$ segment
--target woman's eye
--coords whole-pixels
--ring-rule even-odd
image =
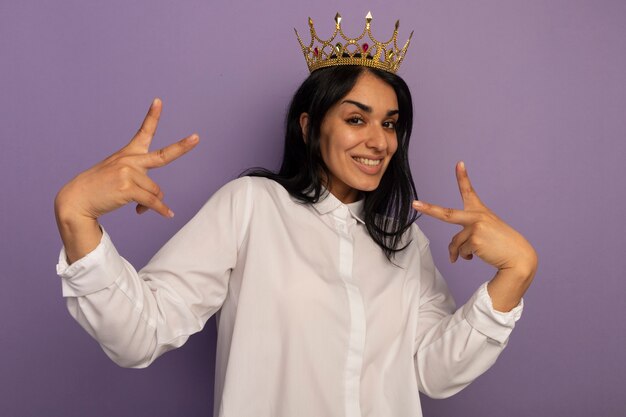
[[[396,122],[394,121],[388,121],[383,123],[383,126],[386,128],[395,130],[396,128]]]
[[[357,125],[363,123],[363,121],[361,118],[357,117],[352,117],[347,120],[347,122],[350,124]]]

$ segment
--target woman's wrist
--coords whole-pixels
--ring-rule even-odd
[[[493,308],[498,311],[505,312],[510,311],[519,304],[523,296],[529,287],[534,277],[535,269],[531,268],[509,268],[499,270],[491,281],[487,284],[487,290],[492,301]]]
[[[65,248],[68,263],[70,264],[83,257],[97,247],[102,237],[102,233],[97,219],[83,214],[68,204],[64,204],[62,195],[58,195],[55,201],[55,213],[58,229]]]

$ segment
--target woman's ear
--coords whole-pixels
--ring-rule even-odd
[[[302,112],[299,119],[300,126],[302,130],[302,135],[305,143],[307,143],[307,133],[309,125],[309,117],[308,113],[304,112]]]

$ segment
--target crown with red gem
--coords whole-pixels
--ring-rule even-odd
[[[356,38],[350,38],[345,35],[341,27],[341,16],[338,12],[335,17],[336,27],[334,32],[328,40],[322,40],[317,36],[312,19],[309,16],[309,23],[311,38],[309,45],[304,44],[295,28],[296,36],[301,47],[310,72],[314,71],[320,68],[341,65],[358,65],[376,68],[395,74],[404,57],[413,34],[412,31],[404,46],[400,49],[397,44],[399,21],[396,21],[392,37],[386,42],[380,42],[372,36],[370,26],[372,19],[371,11],[367,13],[365,27],[361,35]],[[368,39],[364,39],[367,34]]]

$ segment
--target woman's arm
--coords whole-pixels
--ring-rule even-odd
[[[456,168],[457,179],[464,206],[462,211],[414,201],[414,209],[443,221],[460,225],[464,228],[454,236],[449,246],[450,261],[454,262],[460,257],[470,261],[475,253],[484,261],[497,268],[497,272],[491,281],[482,285],[466,304],[456,311],[451,297],[443,279],[434,265],[428,244],[422,244],[420,265],[421,283],[419,321],[420,327],[417,332],[415,361],[420,389],[428,395],[439,398],[451,395],[462,389],[491,366],[507,344],[509,335],[521,315],[522,307],[522,297],[532,281],[537,268],[537,255],[533,248],[524,237],[500,219],[481,202],[470,183],[464,164],[460,162]]]
[[[252,205],[249,178],[245,177],[229,183],[216,192],[194,217],[165,244],[142,270],[136,271],[133,266],[118,254],[106,231],[95,249],[84,257],[69,265],[62,250],[57,268],[62,280],[63,293],[71,314],[86,331],[97,340],[110,358],[123,367],[146,367],[162,353],[182,345],[190,335],[201,330],[205,323],[222,305],[227,294],[231,271],[236,266],[239,249],[245,237]]]
[[[57,267],[70,313],[102,346],[109,356],[122,366],[145,366],[162,352],[181,345],[191,333],[197,332],[225,298],[229,269],[234,263],[236,248],[228,244],[233,224],[226,221],[235,215],[228,197],[214,199],[154,257],[146,271],[137,272],[134,267],[118,254],[108,235],[98,226],[99,217],[133,201],[137,203],[137,214],[152,209],[166,217],[172,217],[173,213],[163,202],[163,191],[147,175],[148,170],[164,166],[194,148],[198,141],[197,135],[193,135],[157,151],[150,152],[149,147],[157,128],[162,106],[160,99],[155,98],[140,128],[129,144],[93,167],[79,174],[61,189],[55,198],[55,215],[64,246]],[[197,264],[197,259],[211,259],[216,246],[229,251],[230,256],[224,255],[210,266]],[[216,216],[222,223],[215,225],[210,222],[212,208],[222,212]],[[221,235],[222,241],[218,243],[205,236],[209,232]]]
[[[178,142],[156,151],[149,152],[149,147],[158,125],[162,107],[162,102],[155,98],[140,128],[129,144],[94,166],[76,176],[61,189],[55,199],[55,212],[58,228],[70,263],[81,258],[94,249],[100,241],[102,235],[97,221],[100,216],[117,209],[133,201],[137,203],[137,212],[142,213],[148,209],[152,209],[166,217],[173,217],[173,212],[163,202],[163,193],[158,185],[147,176],[147,170],[166,165],[194,148],[198,141],[198,136],[194,134]]]

